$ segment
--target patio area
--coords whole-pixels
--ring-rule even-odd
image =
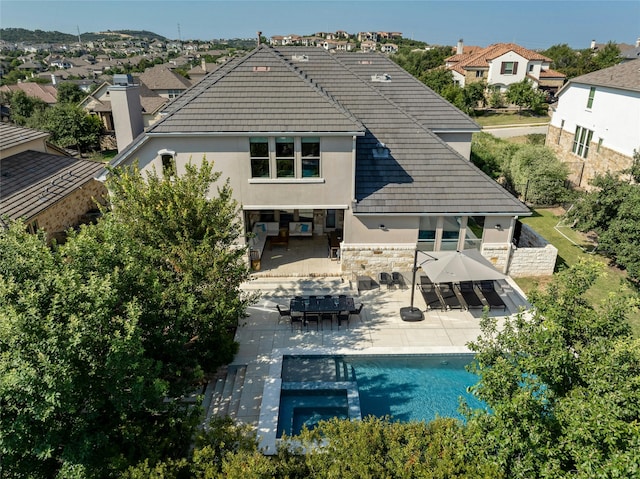
[[[231,384],[218,385],[219,394],[233,406],[223,411],[237,421],[257,427],[266,383],[272,380],[274,370],[284,354],[405,354],[460,353],[468,352],[467,343],[477,338],[480,332],[479,321],[483,313],[481,310],[461,311],[426,310],[426,305],[419,291],[415,291],[414,306],[424,311],[424,321],[406,322],[400,318],[400,309],[410,305],[411,291],[411,278],[407,276],[407,287],[390,289],[385,287],[359,292],[351,282],[336,275],[336,277],[257,277],[243,286],[244,291],[259,291],[261,296],[257,303],[248,308],[248,316],[240,322],[235,338],[241,346],[229,369],[241,372],[235,375]],[[364,306],[359,319],[353,316],[347,327],[316,330],[315,326],[292,330],[289,322],[281,319],[276,306],[289,307],[290,299],[297,295],[344,294],[354,297],[356,306],[363,302]],[[490,316],[502,318],[529,306],[523,294],[511,279],[500,281],[500,294],[507,306],[508,311],[489,311]],[[220,414],[211,399],[207,417]]]

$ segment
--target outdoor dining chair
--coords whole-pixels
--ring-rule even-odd
[[[319,326],[321,321],[321,315],[317,313],[313,312],[305,312],[304,315],[304,322],[307,327],[307,331],[309,328],[309,323],[311,322],[315,322],[316,324],[316,330],[319,330]]]
[[[280,305],[278,303],[277,307],[278,313],[279,311],[278,324],[284,318],[289,318],[290,321],[291,319],[291,310],[289,309],[285,309]]]
[[[349,316],[357,316],[360,321],[361,319],[361,313],[364,305],[365,304],[361,303],[358,308],[357,308],[353,310],[349,311]]]

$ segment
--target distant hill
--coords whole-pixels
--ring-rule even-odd
[[[9,42],[16,43],[20,42],[39,43],[70,43],[77,42],[78,38],[77,35],[64,33],[56,31],[31,30],[20,28],[2,28],[0,31],[0,39]],[[149,31],[127,30],[109,30],[105,32],[88,32],[80,34],[83,41],[109,40],[133,38],[145,38],[150,40],[157,39],[163,41],[168,40],[162,36]]]

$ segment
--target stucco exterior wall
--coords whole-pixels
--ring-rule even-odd
[[[43,229],[50,233],[65,231],[69,228],[78,224],[82,215],[97,207],[95,201],[106,196],[107,192],[105,185],[99,181],[91,180],[42,212],[30,221],[35,219],[38,223],[38,227]]]
[[[434,133],[446,143],[466,159],[470,159],[472,132],[441,132],[434,129]]]
[[[4,149],[0,153],[0,158],[6,158],[13,155],[29,150],[37,151],[46,153],[47,152],[46,142],[46,138],[39,138],[29,142],[21,143],[18,145]]]
[[[507,86],[521,81],[525,78],[527,71],[528,60],[513,51],[510,51],[490,61],[490,65],[487,80],[489,85],[493,85],[498,84]],[[501,68],[502,62],[518,62],[517,70],[515,74],[501,74]]]

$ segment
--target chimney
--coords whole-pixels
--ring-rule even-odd
[[[463,54],[463,40],[462,38],[458,40],[456,54],[460,55]]]
[[[110,98],[113,118],[118,150],[120,152],[130,144],[144,129],[144,125],[142,115],[142,109],[140,101],[139,86],[133,84],[133,79],[131,75],[114,75],[114,84],[109,89]]]
[[[590,46],[590,50],[591,48],[592,50],[596,48],[596,42],[594,38],[591,42]]]
[[[259,46],[261,43],[261,37],[262,33],[261,31],[257,31],[257,45]]]
[[[637,39],[635,45],[636,48],[639,48],[640,46],[640,37],[638,38]]]
[[[51,81],[54,86],[58,84],[57,83],[56,76],[53,74],[49,75],[51,76]]]
[[[201,60],[201,66],[202,70],[206,73],[207,70],[205,58],[203,57]]]

